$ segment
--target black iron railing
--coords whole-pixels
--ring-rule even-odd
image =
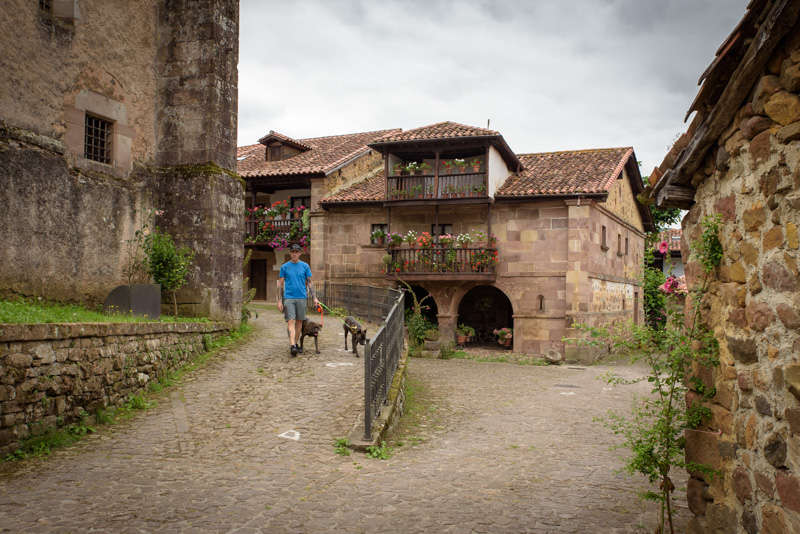
[[[378,287],[349,284],[333,283],[325,282],[315,284],[317,298],[330,309],[342,309],[346,314],[358,317],[369,322],[380,322],[385,321],[391,309],[402,295],[402,291],[384,287]],[[313,307],[313,301],[309,298],[309,306]]]
[[[364,416],[365,428],[364,441],[372,441],[372,424],[379,414],[381,405],[386,403],[389,390],[402,354],[404,335],[404,295],[401,291],[399,296],[395,301],[386,318],[384,323],[373,337],[368,340],[364,352],[364,385],[365,390]]]

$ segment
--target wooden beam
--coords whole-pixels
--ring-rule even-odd
[[[660,208],[672,208],[676,207],[687,211],[695,202],[694,196],[696,192],[694,188],[674,185],[666,185],[658,194],[655,201],[656,205]]]

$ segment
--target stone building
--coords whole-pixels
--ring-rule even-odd
[[[570,335],[573,322],[597,323],[642,318],[636,274],[643,250],[645,232],[654,230],[649,210],[635,201],[643,186],[632,148],[624,148],[516,155],[498,132],[447,122],[406,131],[395,130],[362,134],[363,155],[349,163],[354,172],[337,178],[320,174],[310,180],[311,222],[309,260],[317,281],[397,286],[399,276],[421,294],[432,293],[431,312],[445,336],[451,338],[458,323],[475,327],[479,341],[491,342],[495,328],[514,327],[513,350],[540,354],[552,349],[564,352],[562,337]],[[258,145],[239,148],[240,172],[253,192],[257,186],[270,187],[258,201],[267,205],[290,194],[277,185],[290,182],[291,160],[313,154],[313,149],[282,162],[269,161],[269,143],[281,140],[273,132]],[[430,235],[419,242],[398,248],[374,243],[370,235],[378,228],[390,233]],[[443,246],[443,235],[495,235],[465,248]],[[464,170],[444,166],[460,160],[466,162]],[[589,354],[576,350],[567,357],[590,358]],[[298,144],[311,145],[319,140],[300,140]],[[269,175],[272,186],[261,181]]]
[[[692,472],[688,484],[689,507],[696,517],[690,520],[688,532],[800,533],[800,273],[798,227],[800,220],[800,49],[799,2],[760,0],[751,2],[743,19],[724,43],[701,79],[702,86],[688,113],[697,112],[688,129],[652,176],[650,196],[661,206],[689,209],[683,221],[683,256],[689,289],[698,287],[700,270],[690,247],[703,231],[699,223],[705,215],[720,214],[723,221],[720,237],[725,254],[708,293],[703,298],[703,314],[719,342],[720,365],[709,370],[695,366],[695,374],[716,391],[712,401],[707,403],[713,415],[700,432],[686,432],[686,460],[705,462],[720,472],[716,478]],[[701,398],[696,392],[690,392],[688,402]]]
[[[149,208],[164,211],[154,223],[196,252],[187,287],[178,294],[182,313],[238,322],[241,303],[241,240],[242,186],[235,172],[238,40],[238,3],[234,0],[107,2],[99,0],[7,0],[0,5],[0,223],[0,291],[5,295],[39,296],[48,299],[98,304],[115,286],[125,283],[126,245]]]

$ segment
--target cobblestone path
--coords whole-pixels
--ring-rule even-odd
[[[645,488],[643,481],[624,479],[611,472],[621,465],[609,448],[613,438],[591,419],[610,408],[627,409],[632,391],[644,392],[645,386],[610,389],[594,378],[608,368],[538,367],[456,360],[412,360],[408,372],[433,396],[435,409],[428,418],[404,432],[403,442],[388,461],[369,459],[359,452],[345,458],[334,453],[333,442],[348,433],[361,410],[363,361],[344,351],[340,325],[334,318],[326,318],[318,356],[306,345],[306,354],[289,358],[285,326],[276,311],[261,311],[257,335],[245,345],[220,356],[187,378],[147,413],[82,441],[77,447],[53,453],[48,459],[5,464],[0,470],[0,532],[142,532],[393,533],[652,532],[656,507],[640,503],[633,494]],[[619,367],[615,369],[634,377],[636,368]],[[687,512],[683,509],[679,525],[682,532]]]

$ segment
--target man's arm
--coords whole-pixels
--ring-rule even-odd
[[[319,302],[316,297],[315,288],[311,277],[307,277],[306,280],[307,292],[308,296],[312,298],[315,305],[318,306]]]
[[[284,289],[284,278],[280,277],[277,282],[277,306],[279,311],[283,311]]]

